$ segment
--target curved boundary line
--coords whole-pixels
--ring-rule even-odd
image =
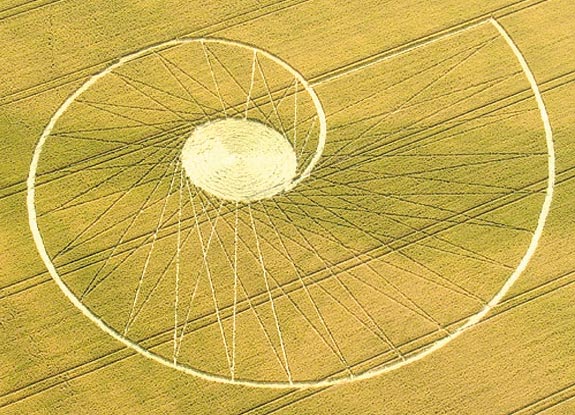
[[[274,382],[254,381],[239,379],[231,380],[225,377],[178,365],[126,339],[93,314],[77,298],[60,278],[45,249],[36,219],[35,200],[35,176],[42,147],[57,120],[74,100],[97,80],[124,62],[144,55],[150,48],[125,57],[91,78],[66,100],[51,118],[35,149],[27,182],[27,202],[30,228],[39,253],[52,277],[70,301],[103,330],[119,341],[143,355],[162,364],[209,381],[253,387],[283,389],[306,388],[316,388],[352,382],[356,380],[372,378],[422,359],[442,347],[474,326],[498,304],[527,267],[538,246],[551,206],[556,178],[555,167],[555,155],[552,129],[544,101],[535,78],[525,58],[511,37],[494,17],[483,22],[492,24],[512,50],[524,72],[534,94],[544,126],[548,156],[548,182],[545,197],[535,230],[528,248],[518,266],[500,290],[480,312],[470,317],[467,322],[448,336],[434,343],[419,353],[397,362],[349,378],[328,379],[312,382]],[[153,48],[160,48],[167,45],[200,40],[201,39],[181,39],[162,44]],[[267,52],[261,51],[275,61],[299,74],[285,63]],[[220,40],[234,45],[240,43],[223,40]],[[301,76],[303,85],[310,85]],[[313,92],[314,103],[319,101]],[[465,30],[469,30],[478,26],[477,24]],[[427,43],[438,41],[440,37]],[[212,39],[202,38],[208,42]]]

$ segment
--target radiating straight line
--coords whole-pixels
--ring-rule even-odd
[[[349,272],[348,275],[361,282],[370,286],[370,288],[376,290],[387,299],[397,305],[415,314],[434,325],[440,330],[444,330],[441,324],[412,299],[401,291],[398,287],[387,278],[379,273],[368,261],[366,265],[375,275],[379,275],[390,288],[397,294],[412,306],[407,305],[393,296],[377,288]],[[330,237],[316,233],[319,236],[334,243],[338,243],[360,263],[365,262],[360,258],[366,254],[360,253],[343,243],[324,226],[312,218],[315,224],[329,234]],[[370,255],[365,255],[371,259],[377,259],[390,266],[396,269],[413,274],[414,273],[404,268],[392,263],[388,263]],[[289,220],[289,216],[282,210],[282,214]],[[298,209],[305,213],[301,208]],[[278,209],[281,209],[278,204]]]
[[[285,371],[284,363],[271,338],[261,318],[256,310],[244,285],[240,277],[238,279],[238,283],[243,292],[249,308],[254,314],[259,325],[274,355],[283,371]],[[227,252],[221,238],[216,231],[216,237],[229,265],[232,270],[233,268],[233,260]],[[257,254],[253,252],[241,235],[238,232],[238,242],[241,242],[253,256],[255,261],[258,262]],[[228,227],[233,228],[226,219],[225,216],[221,218]],[[249,227],[249,224],[242,220],[245,225]],[[207,203],[211,204],[208,198]],[[212,222],[208,216],[208,221]],[[272,277],[270,273],[270,277]]]
[[[187,106],[194,103],[193,102],[179,95],[163,89],[143,81],[140,79],[136,79],[122,73],[116,72],[114,75],[123,77],[135,83],[155,91],[163,95],[167,95],[179,101],[185,102]],[[187,73],[185,74],[192,78]],[[206,107],[209,108],[211,107]]]
[[[176,349],[175,358],[177,359],[180,353],[183,341],[185,334],[189,321],[191,313],[198,288],[200,280],[201,274],[202,273],[198,272],[196,277],[196,281],[192,290],[188,303],[186,315],[178,340],[178,344]]]
[[[178,357],[180,352],[185,334],[189,321],[191,313],[201,277],[201,271],[198,270],[196,274],[197,275],[195,284],[190,296],[187,308],[185,320],[179,337],[178,344],[176,352],[176,358]],[[195,213],[194,199],[199,196],[201,190],[197,189],[193,196],[188,181],[185,177],[185,183],[190,200],[190,204],[192,205],[192,209]],[[203,207],[202,212],[199,214],[202,215],[206,213],[206,207]]]
[[[358,317],[351,313],[358,321],[361,324],[386,344],[391,349],[398,354],[399,358],[403,358],[402,354],[375,321],[371,315],[353,294],[349,288],[341,279],[337,273],[332,269],[333,267],[329,265],[327,261],[304,235],[300,229],[292,223],[274,199],[273,201],[279,210],[287,217],[288,221],[298,233],[305,243],[309,251],[313,252],[316,257],[323,263],[324,268],[336,281],[339,285],[350,298],[355,305],[363,312],[371,324],[375,325],[375,329],[370,327]]]
[[[98,276],[108,264],[121,244],[123,243],[124,239],[144,210],[146,205],[161,185],[162,181],[168,174],[170,166],[177,160],[177,154],[162,175],[156,182],[154,187],[135,215],[132,215],[132,219],[126,228],[122,233],[120,237],[110,253],[110,254],[96,272],[82,293],[80,299],[82,300],[97,287],[103,281],[111,274],[111,272],[105,277],[97,281]],[[131,252],[137,251],[135,250]]]
[[[422,93],[431,87],[437,82],[468,59],[473,56],[485,46],[489,44],[498,37],[495,37],[484,42],[475,50],[453,66],[446,72],[442,73],[439,77],[435,78],[421,89],[398,106],[391,110],[377,115],[377,121],[365,129],[356,137],[341,148],[340,151],[346,148],[362,137],[369,137],[367,133],[385,121],[389,116],[400,112],[411,106],[407,105]],[[465,50],[451,55],[446,59],[441,60],[440,63],[441,64],[461,55],[469,50]],[[329,156],[319,167],[323,168],[331,159]],[[410,126],[416,125],[428,117],[424,117],[413,123]],[[354,150],[356,154],[363,152],[365,148],[361,147],[358,149]],[[435,64],[424,70],[426,72],[440,64]],[[435,114],[447,109],[444,107],[432,114]],[[464,98],[464,100],[478,93],[476,92],[473,94]],[[404,131],[407,127],[402,127],[399,132]],[[448,108],[456,104],[451,104]],[[363,147],[371,147],[368,145]],[[397,131],[392,134],[397,134]],[[400,140],[406,137],[398,139]],[[368,151],[374,151],[372,149]]]
[[[165,56],[162,55],[162,57],[182,74],[191,81],[205,91],[214,98],[218,98],[217,94],[211,90],[205,85],[186,71],[184,70],[178,65]],[[206,105],[206,109],[207,108],[215,112],[219,111],[217,109]],[[187,101],[189,100],[184,100]]]
[[[300,150],[298,159],[302,158],[306,148],[307,148],[308,143],[318,118],[317,113],[313,118],[313,120],[311,125],[304,139],[303,144]],[[300,165],[305,163],[300,161]]]
[[[230,78],[236,85],[244,94],[248,95],[249,93],[229,69],[206,44],[206,50],[215,60],[228,75]],[[234,117],[241,113],[241,105],[237,105],[230,107],[235,113],[227,116]],[[262,117],[266,117],[265,113],[260,106],[256,101],[252,99],[253,107],[259,111]],[[267,122],[267,118],[263,123],[265,124]],[[258,52],[254,50],[255,54]]]
[[[165,162],[168,157],[174,153],[174,149],[161,157],[159,161],[152,163],[152,167],[148,168],[142,176],[131,185],[128,191],[123,191],[119,197],[117,198],[81,231],[62,248],[52,256],[53,261],[66,252],[79,240],[97,224],[101,219],[105,215],[119,203],[135,189],[144,182],[145,178],[149,176],[155,168]],[[119,171],[93,187],[91,187],[75,196],[70,200],[54,209],[43,212],[41,216],[72,208],[78,206],[83,203],[77,203],[70,205],[71,202],[83,196],[88,194],[102,185],[109,182],[112,179],[127,171],[134,169],[137,165],[131,165],[124,169]],[[91,198],[90,202],[96,201],[111,196],[110,194],[92,199]],[[150,156],[145,156],[140,160],[142,161]],[[169,162],[167,169],[173,162],[173,160]],[[159,181],[162,179],[156,179]]]
[[[279,109],[286,98],[290,96],[289,91],[294,87],[297,82],[297,80],[295,77],[294,80],[284,88],[282,93],[280,95],[279,93],[283,88],[279,88],[276,92],[278,93],[277,102],[277,108]],[[273,108],[265,114],[264,123],[268,123],[268,122],[274,113]],[[292,130],[294,126],[291,125],[286,129],[286,133]],[[265,105],[265,101],[261,105]]]
[[[370,155],[373,157],[387,157],[399,154],[402,154],[431,145],[435,145],[441,141],[453,139],[454,137],[468,133],[472,131],[495,123],[496,122],[485,123],[484,125],[457,132],[453,134],[445,136],[440,136],[445,132],[477,120],[477,118],[467,119],[462,117],[467,114],[461,114],[427,127],[427,129],[433,128],[441,125],[443,130],[429,134],[410,142],[400,145],[395,143],[412,138],[424,130],[413,128],[425,120],[430,118],[479,94],[500,83],[496,82],[488,87],[475,92],[466,97],[439,109],[414,122],[395,131],[388,133],[388,141],[383,144],[369,142],[355,149],[351,152],[346,154],[348,160],[359,156],[365,158]],[[344,159],[330,165],[322,166],[322,170],[326,167],[335,167],[343,163]],[[393,144],[396,146],[389,149],[380,154],[373,153]],[[374,134],[367,134],[362,138],[374,138]],[[337,171],[341,172],[349,168],[349,167],[340,167]],[[426,142],[438,135],[440,137],[434,141]],[[472,113],[483,107],[472,109]],[[500,111],[502,109],[497,109],[490,112]],[[398,133],[404,133],[409,132],[402,136]],[[453,123],[453,125],[446,127],[445,126]],[[382,138],[380,133],[378,138]],[[485,114],[480,117],[486,117]]]
[[[160,60],[167,71],[171,74],[172,78],[176,80],[180,86],[186,93],[195,104],[202,112],[207,119],[211,120],[210,115],[206,111],[203,104],[202,106],[194,96],[183,83],[175,74],[172,69],[168,66],[167,61],[161,53],[155,52],[154,53]],[[172,65],[174,64],[170,62]]]
[[[397,106],[392,110],[378,116],[379,119],[374,123],[365,129],[357,136],[346,144],[340,150],[344,149],[351,145],[358,140],[366,135],[367,133],[380,125],[392,115],[397,113],[407,106],[411,102],[423,93],[428,90],[454,70],[474,56],[486,46],[493,42],[493,41],[499,37],[496,36],[486,41],[482,42],[480,46],[471,52],[467,54],[464,58],[453,65],[446,71],[442,72],[440,76],[434,78],[421,89]],[[470,51],[466,50],[453,55],[455,57]],[[330,160],[328,157],[323,165]],[[450,58],[444,61],[447,61],[453,57]]]
[[[174,314],[174,322],[173,345],[173,361],[175,365],[177,362],[177,340],[178,320],[179,294],[180,265],[181,243],[181,229],[182,207],[182,201],[183,181],[185,180],[183,168],[180,168],[179,204],[178,214],[177,237],[176,269],[175,274],[175,291]]]
[[[219,59],[217,55],[206,46],[206,49],[228,75],[230,78],[237,86],[243,93],[247,95],[248,93],[242,84],[231,72],[227,66]],[[265,114],[256,101],[253,101],[254,107],[259,111],[262,116],[265,116]],[[237,115],[240,111],[236,108],[232,108],[237,111],[233,116]]]
[[[313,298],[309,289],[303,279],[299,268],[294,259],[290,254],[280,233],[268,212],[264,203],[260,203],[266,215],[269,224],[273,229],[279,242],[283,249],[286,256],[295,272],[302,287],[316,314],[328,336],[332,345],[330,347],[323,337],[311,322],[312,321],[308,321],[314,330],[318,335],[334,353],[341,362],[345,369],[351,374],[350,365],[345,358],[325,320],[317,304]]]
[[[142,127],[149,127],[163,133],[163,129],[154,125],[150,124],[124,114],[117,112],[105,107],[101,104],[95,104],[79,99],[74,102],[79,103],[117,117],[133,122]]]
[[[162,121],[145,124],[140,122],[136,125],[125,125],[104,127],[86,128],[77,129],[73,130],[64,130],[56,133],[52,133],[51,136],[56,136],[62,134],[74,134],[93,133],[97,133],[109,131],[128,130],[138,129],[146,127],[155,127],[168,124],[177,123],[181,121],[169,120],[167,121]],[[55,170],[48,173],[54,173],[59,171]],[[160,129],[160,132],[164,132],[164,130]]]
[[[119,73],[111,73],[123,81],[127,85],[148,99],[154,102],[158,105],[178,118],[184,121],[188,121],[188,119],[184,118],[177,112],[149,94],[140,89],[131,82],[143,84],[143,82],[135,80],[131,80],[131,78],[126,75]]]
[[[199,227],[199,223],[196,209],[192,199],[192,206],[196,228],[201,247],[204,266],[210,288],[213,303],[223,344],[230,373],[232,373],[232,365],[230,353],[227,342],[221,317],[218,303],[207,256],[208,252],[220,215],[224,202],[220,202],[215,221],[211,224],[211,228],[208,240],[205,245],[202,234]],[[199,200],[199,201],[203,208],[203,203]]]
[[[232,332],[232,375],[231,377],[233,381],[235,377],[236,346],[236,322],[237,306],[238,270],[238,216],[239,214],[238,209],[239,209],[237,202],[235,206],[234,235],[234,247],[233,270],[234,275],[233,298],[233,309]]]
[[[483,261],[509,269],[512,269],[512,267],[494,260],[448,240],[435,235],[426,233],[425,231],[408,224],[400,219],[394,219],[395,217],[421,219],[432,221],[439,223],[446,222],[460,224],[460,221],[451,221],[447,219],[439,219],[425,216],[402,214],[391,213],[384,211],[374,211],[374,209],[365,208],[357,203],[347,199],[339,194],[334,197],[352,206],[351,207],[337,206],[330,206],[330,208],[341,210],[356,212],[372,213],[378,216],[383,217],[399,224],[417,233],[422,233],[439,241],[477,256],[467,256],[477,261]],[[520,231],[526,231],[531,232],[526,229],[518,229],[511,227],[509,229]],[[308,206],[316,207],[318,205],[312,204],[304,204]],[[455,255],[463,255],[451,251],[447,251]],[[430,245],[429,249],[440,249]],[[328,197],[328,194],[322,195]],[[422,245],[426,246],[424,242]]]
[[[256,55],[256,63],[260,74],[264,83],[268,97],[278,120],[279,126],[281,129],[283,134],[287,137],[287,134],[283,125],[278,109],[272,96],[271,90],[267,81],[267,79],[263,71],[263,69],[259,60]]]
[[[387,299],[401,307],[408,310],[434,325],[438,327],[438,330],[444,330],[440,323],[424,310],[416,303],[412,300],[390,281],[386,277],[381,276],[384,281],[396,292],[410,304],[415,308],[412,308],[389,294],[377,288],[371,284],[367,283],[362,279],[350,272],[346,271],[348,275],[361,283],[365,285],[369,285],[370,289],[377,291]],[[335,273],[331,269],[332,268],[326,261],[304,236],[302,232],[298,230],[298,232],[307,245],[309,249],[313,250],[318,258],[322,261],[330,273],[354,300],[355,298]],[[357,254],[357,253],[348,247],[343,247],[354,256],[360,264],[363,262]],[[330,233],[332,238],[327,238],[324,234],[319,236],[332,242],[341,243],[335,236]],[[289,217],[275,202],[278,209],[290,224],[295,227],[292,223]],[[367,262],[368,268],[377,275],[380,274]],[[395,350],[393,343],[390,344],[390,339],[385,336],[386,341],[391,348]],[[400,267],[390,264],[392,267],[404,270]],[[315,221],[318,226],[327,231],[325,228]],[[376,325],[380,332],[384,331]],[[399,354],[400,358],[404,358]],[[356,304],[361,307],[361,304]],[[379,337],[375,332],[374,334]]]
[[[289,383],[292,383],[292,378],[289,366],[285,345],[282,334],[278,317],[275,306],[275,302],[271,293],[269,282],[267,277],[267,273],[258,235],[250,205],[248,205],[248,210],[252,228],[256,242],[256,246],[264,280],[268,295],[276,327],[277,333],[285,363],[285,367],[288,377]]]
[[[257,56],[257,52],[254,48],[252,62],[251,76],[250,79],[250,84],[247,96],[245,114],[243,119],[247,119],[251,97],[253,89],[255,77],[256,61]]]
[[[138,145],[141,149],[151,146],[150,142],[160,139],[159,143],[167,143],[174,139],[163,139],[165,137],[175,133],[187,132],[188,127],[182,124],[178,121],[178,126],[170,129],[142,137],[127,145],[118,146],[91,156],[69,163],[65,166],[61,166],[38,175],[38,178],[43,178],[47,176],[52,176],[42,181],[38,181],[38,186],[45,186],[57,180],[76,174],[80,173],[84,170],[82,165],[91,162],[88,166],[95,166],[119,159],[129,155],[134,151],[130,146]],[[134,128],[144,128],[147,126],[137,126]],[[60,174],[59,176],[53,177],[56,174]],[[61,134],[70,134],[67,132]],[[75,170],[70,170],[74,168],[78,168]],[[67,174],[62,174],[63,171]]]
[[[128,169],[134,167],[134,163],[129,163],[127,164],[112,164],[105,166],[93,166],[82,169],[84,171],[102,171],[118,169]],[[156,166],[165,165],[170,163],[170,161],[161,161],[157,162],[137,162],[137,167],[148,166]],[[153,148],[162,149],[171,148],[168,146],[163,147],[157,146],[149,146],[149,148]],[[123,190],[119,190],[113,192],[106,195],[107,196],[121,192]],[[56,211],[67,208],[58,208],[53,211]],[[91,199],[92,202],[98,199]],[[150,156],[146,156],[147,159]]]
[[[146,258],[140,279],[139,279],[133,302],[128,319],[125,326],[123,333],[124,337],[126,336],[132,322],[133,317],[136,306],[140,293],[147,271],[151,258],[153,251],[165,212],[168,203],[169,197],[172,191],[173,185],[175,180],[176,172],[179,166],[177,164],[173,172],[171,181],[170,186],[165,199],[159,216],[158,223],[153,235],[151,245]]]
[[[475,221],[480,222],[477,224],[483,224],[493,226],[500,228],[507,228],[509,225],[499,222],[485,219],[478,217],[473,217],[463,211],[458,211],[437,205],[415,201],[408,198],[401,197],[392,193],[383,193],[372,190],[369,192],[371,196],[381,196],[385,198],[393,199],[406,204],[418,207],[423,207],[431,209],[433,211],[438,211],[456,216],[462,216],[468,220],[464,222]],[[512,195],[515,191],[510,193],[505,193],[501,194],[494,199],[489,200],[488,202],[484,202],[472,208],[476,208],[487,203]],[[349,188],[363,192],[367,192],[364,188],[350,184],[345,184]],[[320,179],[327,182],[329,187],[338,186],[342,184],[326,179]],[[437,222],[442,222],[438,218]],[[520,228],[516,230],[522,230]]]
[[[175,251],[169,260],[160,273],[153,286],[148,292],[146,296],[141,303],[140,307],[138,309],[134,314],[132,321],[132,326],[143,311],[146,306],[152,297],[154,293],[168,273],[169,270],[176,261],[177,254]],[[186,244],[192,233],[193,228],[190,228],[187,233],[186,237],[182,241],[182,247]]]
[[[95,106],[112,107],[122,109],[144,111],[161,112],[159,113],[172,112],[164,108],[153,107],[149,107],[138,105],[134,105],[114,103],[110,102],[98,101],[94,101],[86,99],[76,100],[85,104],[90,104]],[[173,111],[181,114],[192,115],[200,115],[200,113],[184,111]]]
[[[435,275],[446,284],[441,284],[436,281],[413,272],[411,274],[455,293],[465,296],[478,302],[483,305],[484,304],[484,300],[462,287],[421,263],[412,258],[400,249],[394,249],[391,244],[359,227],[330,208],[324,206],[318,205],[320,207],[356,229],[364,235],[380,244],[384,245],[389,251],[390,253],[394,252],[399,255],[405,258]],[[313,199],[307,198],[309,200],[313,202]],[[457,288],[449,287],[453,286]]]
[[[210,70],[211,76],[215,86],[217,94],[225,116],[227,117],[227,109],[221,94],[220,90],[212,64],[208,54],[208,52],[204,41],[202,39],[201,43],[204,54]]]
[[[429,168],[424,170],[406,171],[399,174],[397,176],[393,174],[385,174],[389,177],[401,177],[405,176],[410,177],[412,176],[419,177],[418,175],[427,174],[438,172],[442,172],[456,169],[469,168],[476,166],[483,166],[491,164],[500,164],[504,162],[521,160],[530,157],[527,155],[513,155],[494,159],[482,160],[470,162],[454,164],[433,168]],[[352,171],[374,175],[375,177],[364,178],[352,180],[345,184],[357,184],[377,180],[381,178],[377,176],[380,173],[374,171],[351,168]],[[371,159],[362,160],[360,168],[362,166],[368,165],[367,167],[369,170],[369,164],[380,162],[382,158],[378,156],[375,156]]]
[[[132,241],[136,239],[140,239],[145,238],[140,245],[125,256],[115,268],[117,268],[139,249],[148,243],[151,235],[146,236],[145,234],[131,240]],[[107,277],[115,271],[113,269],[94,286],[95,289],[98,284],[102,283]],[[173,212],[164,222],[167,223],[175,216],[177,215],[177,211]],[[148,208],[160,202],[162,200],[152,203]],[[117,255],[120,255],[129,251],[124,251]],[[166,235],[167,238],[171,235]],[[186,206],[187,204],[190,202],[186,202]],[[141,210],[144,211],[145,209]],[[99,262],[101,261],[96,261]]]

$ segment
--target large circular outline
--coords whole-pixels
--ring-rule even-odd
[[[555,154],[552,129],[544,102],[535,78],[522,53],[509,35],[496,19],[491,18],[473,26],[488,22],[493,25],[511,48],[524,72],[534,94],[544,126],[548,158],[548,178],[545,197],[535,230],[527,250],[518,266],[494,297],[477,313],[469,317],[466,323],[447,336],[427,346],[420,352],[405,359],[364,372],[359,375],[340,378],[327,378],[319,381],[289,382],[271,382],[240,379],[232,379],[188,367],[182,366],[156,354],[125,338],[92,313],[72,292],[60,277],[47,252],[37,223],[34,197],[35,193],[35,176],[42,148],[57,120],[74,100],[97,80],[118,66],[153,50],[195,41],[216,41],[253,49],[261,52],[288,70],[289,65],[265,51],[243,43],[215,38],[194,38],[178,39],[153,46],[122,58],[103,71],[93,76],[68,98],[60,108],[54,113],[39,140],[34,152],[27,181],[27,203],[30,228],[38,251],[50,274],[60,288],[72,303],[100,328],[117,340],[148,358],[175,369],[211,381],[222,383],[254,387],[291,389],[296,388],[315,388],[346,383],[362,379],[368,379],[396,369],[422,359],[458,337],[485,317],[503,298],[525,269],[535,252],[542,234],[551,206],[556,178],[555,167]],[[310,90],[314,103],[319,104],[319,100],[308,82],[296,70],[290,69],[301,78],[300,82]],[[306,169],[298,180],[296,185],[311,173],[311,169]],[[325,115],[321,109],[324,123],[320,129],[325,143]],[[317,152],[309,166],[313,166],[322,154]]]

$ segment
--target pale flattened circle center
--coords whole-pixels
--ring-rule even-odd
[[[248,202],[269,198],[288,189],[296,175],[297,159],[294,149],[285,136],[278,131],[258,121],[247,119],[226,118],[207,122],[196,127],[183,146],[181,158],[183,167],[190,181],[196,186],[211,194],[223,199],[238,202]]]

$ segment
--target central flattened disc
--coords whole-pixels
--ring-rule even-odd
[[[191,182],[196,186],[222,199],[238,202],[248,202],[269,198],[289,188],[296,174],[297,158],[292,146],[285,136],[276,130],[260,122],[248,119],[226,118],[208,122],[196,127],[183,146],[181,158],[184,169]]]

